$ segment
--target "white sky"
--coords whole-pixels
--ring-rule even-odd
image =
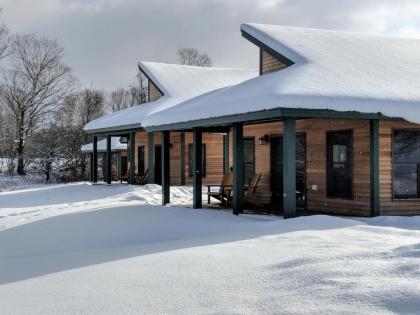
[[[240,35],[239,25],[244,22],[252,22],[313,27],[397,35],[401,36],[420,37],[420,1],[412,0],[354,0],[348,1],[322,0],[150,0],[0,0],[0,6],[4,8],[0,19],[6,22],[12,32],[31,33],[58,39],[59,43],[65,48],[65,62],[71,66],[82,85],[109,90],[119,87],[123,87],[134,81],[138,61],[143,60],[150,61],[177,62],[176,52],[179,47],[194,47],[206,52],[212,57],[215,66],[257,68],[258,55],[255,47]]]

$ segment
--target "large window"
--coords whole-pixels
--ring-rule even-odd
[[[189,177],[193,177],[193,144],[189,144],[189,151],[188,149],[189,155]],[[204,144],[202,144],[202,177],[205,177],[206,175],[206,145]]]
[[[141,146],[138,146],[138,157],[137,155],[138,163],[138,174],[140,175],[144,175],[145,169],[145,148],[142,144]]]
[[[251,138],[244,138],[244,184],[247,185],[249,184],[255,172],[255,139],[250,137]]]
[[[340,131],[338,132],[327,132],[327,197],[352,198],[352,131]]]
[[[394,198],[399,199],[420,198],[420,149],[420,130],[395,130],[393,133],[393,146],[392,150],[393,168],[393,192]]]

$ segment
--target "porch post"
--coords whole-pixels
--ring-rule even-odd
[[[229,133],[225,134],[227,135],[223,135],[223,169],[224,173],[228,173],[229,171]]]
[[[375,119],[371,119],[370,122],[370,202],[371,216],[380,216],[380,200],[379,177],[379,120]]]
[[[95,136],[93,138],[93,151],[92,155],[93,159],[92,166],[92,179],[93,183],[96,183],[98,178],[98,157],[97,146],[98,138],[99,137]]]
[[[233,206],[233,214],[237,215],[242,212],[243,204],[243,193],[244,185],[243,187],[244,175],[244,152],[243,129],[243,123],[238,123],[233,126]]]
[[[167,205],[170,201],[170,135],[169,131],[162,131],[161,134],[162,157],[162,205]]]
[[[296,216],[296,132],[295,119],[288,118],[283,121],[283,191],[283,212],[284,218],[290,218]]]
[[[93,182],[93,153],[91,153],[89,154],[90,174],[90,181]]]
[[[130,132],[130,137],[129,135],[130,143],[130,152],[129,150],[130,158],[130,172],[129,181],[131,185],[134,185],[135,183],[135,139],[136,133],[134,132]]]
[[[111,140],[111,136],[107,136],[106,151],[106,180],[107,184],[111,184],[112,170],[112,161]]]
[[[200,128],[195,128],[193,132],[193,173],[193,208],[195,209],[202,208],[202,132]]]
[[[154,136],[153,132],[149,132],[147,135],[147,139],[148,161],[148,183],[151,184],[155,183],[154,164]]]
[[[181,185],[185,185],[185,133],[182,132],[180,135],[181,139],[180,138],[181,154]]]

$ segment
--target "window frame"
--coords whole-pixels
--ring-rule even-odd
[[[392,201],[419,201],[420,199],[420,162],[415,163],[413,162],[398,162],[394,163],[394,157],[395,153],[394,150],[394,146],[395,132],[402,131],[410,132],[411,131],[418,132],[420,137],[420,128],[391,128],[391,181],[392,197]],[[416,164],[417,166],[417,188],[418,192],[416,197],[405,197],[401,198],[397,197],[394,191],[394,172],[395,168],[394,165],[397,164]]]
[[[325,174],[326,178],[325,183],[326,185],[325,190],[326,194],[326,198],[333,199],[354,200],[354,129],[341,129],[339,130],[327,130],[325,134],[326,146],[326,170]],[[341,133],[351,133],[351,138],[349,143],[350,149],[350,155],[349,153],[350,163],[349,162],[350,169],[351,183],[349,196],[336,196],[331,194],[330,190],[330,186],[329,182],[331,177],[332,164],[330,164],[330,144],[329,135],[332,134],[339,134]]]
[[[245,146],[245,141],[248,140],[252,140],[253,142],[253,159],[252,164],[253,168],[253,175],[255,175],[256,165],[256,146],[255,137],[253,136],[247,136],[243,138],[244,144],[244,148]],[[246,163],[245,160],[245,155],[244,157],[244,171],[243,169],[244,176],[243,181],[244,179],[244,185],[248,185],[249,183],[248,184],[245,180],[245,165],[248,164],[250,165],[251,163]],[[251,176],[250,181],[252,178]],[[245,150],[244,151],[245,153]]]

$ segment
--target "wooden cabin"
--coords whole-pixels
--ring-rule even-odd
[[[261,181],[254,196],[254,203],[261,207],[272,208],[286,217],[292,217],[304,212],[316,212],[360,216],[420,214],[420,118],[420,54],[420,40],[390,38],[377,36],[270,25],[246,24],[241,26],[242,36],[259,48],[260,76],[214,94],[200,96],[158,113],[149,115],[142,123],[147,132],[161,132],[163,136],[180,132],[194,132],[197,164],[200,159],[201,134],[207,132],[221,133],[229,130],[229,166],[234,173],[233,210],[236,215],[244,210],[243,188],[253,173],[262,173]],[[194,169],[194,207],[201,208],[201,172]],[[169,201],[168,187],[162,190],[164,203]]]

